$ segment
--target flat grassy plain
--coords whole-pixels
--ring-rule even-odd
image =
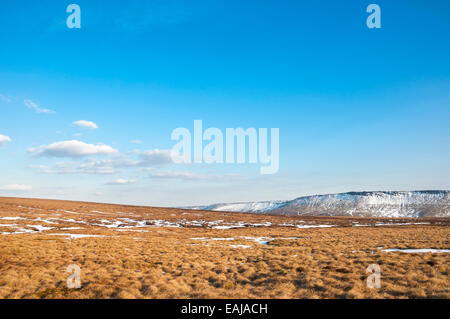
[[[0,298],[450,298],[449,253],[419,253],[387,252],[383,249],[450,249],[450,219],[440,218],[420,219],[277,216],[114,205],[78,202],[12,198],[0,198]],[[81,289],[67,288],[67,267],[74,264],[81,268]],[[370,264],[378,264],[381,271],[381,285],[379,289],[366,287],[366,278],[372,274],[365,271]]]

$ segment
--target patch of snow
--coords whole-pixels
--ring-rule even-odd
[[[19,225],[15,224],[0,224],[0,227],[16,227]]]
[[[246,226],[240,225],[226,226],[222,225],[224,226],[214,226],[211,228],[216,229],[223,229],[221,230],[230,229],[243,228]]]
[[[56,234],[49,234],[47,235],[63,236],[67,236],[71,238],[69,239],[76,239],[83,238],[96,237],[100,238],[101,237],[114,237],[112,236],[97,235],[83,234],[68,234],[58,233]]]
[[[40,217],[37,218],[32,221],[34,221],[43,222],[49,224],[59,224],[55,222],[54,222],[44,219],[43,219]]]
[[[236,240],[233,238],[192,238],[190,239],[194,240],[211,241],[209,240],[213,241],[228,241],[228,240],[232,241]]]
[[[49,230],[54,229],[54,227],[48,227],[40,225],[26,225],[29,227],[37,229],[37,231],[41,232]]]
[[[336,225],[298,225],[295,227],[300,228],[323,228],[336,227]]]
[[[80,212],[76,212],[64,210],[59,209],[55,211],[60,212],[62,212],[70,214],[80,214]]]
[[[275,239],[267,237],[240,237],[247,240],[251,240],[262,245],[268,245],[269,242]]]
[[[149,231],[138,229],[122,228],[120,229],[115,229],[116,231],[123,232],[137,232],[144,233]]]
[[[413,253],[450,253],[450,249],[385,249],[381,251],[388,252],[394,252]]]
[[[253,246],[247,245],[230,245],[231,247],[236,248],[250,248]]]

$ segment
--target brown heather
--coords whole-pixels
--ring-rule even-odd
[[[15,220],[0,219],[0,233],[17,231],[8,224],[16,224],[26,229],[34,229],[28,225],[41,225],[56,228],[41,232],[18,234],[0,234],[0,298],[450,298],[448,253],[416,253],[384,252],[379,248],[422,248],[449,249],[450,219],[385,219],[278,216],[196,211],[61,201],[8,198],[0,198],[0,217],[22,217],[27,219]],[[114,220],[119,217],[140,220],[164,220],[173,222],[194,220],[259,223],[273,222],[271,227],[250,227],[231,229],[189,226],[180,228],[151,226],[132,229],[147,231],[142,232],[91,225],[101,219]],[[381,269],[381,289],[366,288],[366,268],[371,264],[379,264]],[[66,287],[67,267],[70,263],[81,267],[81,289],[70,289]],[[293,222],[338,225],[332,228],[297,228],[278,225]],[[353,221],[363,224],[420,222],[429,224],[368,227],[351,227]],[[107,237],[98,237],[70,239],[61,233],[102,235]],[[243,237],[268,237],[274,238],[265,245]],[[56,224],[44,223],[38,219],[60,218]],[[233,240],[204,240],[192,239],[199,238],[233,238]],[[84,220],[87,224],[73,223],[69,219]],[[62,230],[69,227],[79,227],[83,229]],[[248,248],[230,245],[246,245]]]

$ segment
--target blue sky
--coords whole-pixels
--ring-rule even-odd
[[[310,194],[364,190],[450,189],[450,26],[448,1],[233,1],[91,1],[18,1],[2,0],[0,11],[0,195],[52,198],[167,206],[193,205],[219,202],[284,199]],[[259,175],[259,165],[221,165],[217,164],[177,165],[165,161],[166,152],[176,143],[169,138],[176,127],[193,128],[193,120],[202,119],[204,127],[231,128],[280,128],[280,169],[275,175]],[[61,156],[47,151],[49,144],[74,141],[95,151],[83,156]],[[66,25],[66,6],[76,2],[81,8],[82,29],[69,29]],[[382,29],[367,29],[366,6],[376,2],[381,8]],[[97,124],[96,129],[75,125],[80,119]],[[108,148],[99,151],[99,143]]]

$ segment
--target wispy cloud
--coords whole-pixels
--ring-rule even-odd
[[[91,121],[81,120],[71,123],[79,127],[81,127],[87,129],[97,129],[98,127],[99,126],[95,123]]]
[[[140,140],[131,140],[130,143],[133,144],[143,144],[144,142]]]
[[[0,134],[0,146],[2,146],[10,142],[11,142],[11,138],[8,136]]]
[[[89,144],[76,140],[66,141],[56,142],[49,145],[44,145],[37,148],[29,148],[28,152],[34,155],[42,157],[64,157],[73,158],[89,156],[96,155],[112,155],[118,153],[118,151],[110,146],[102,144]]]
[[[173,163],[170,150],[161,150],[133,151],[126,154],[122,154],[118,151],[109,146],[101,144],[88,144],[75,140],[71,141],[63,141],[28,149],[29,153],[37,157],[71,158],[71,160],[58,162],[50,165],[29,165],[28,167],[36,170],[37,172],[45,174],[97,174],[102,175],[119,173],[126,169],[139,169],[148,171],[152,171],[162,167]],[[112,156],[109,158],[104,159],[84,158],[92,155],[97,155]],[[185,178],[195,178],[192,176],[185,176]],[[81,157],[82,161],[78,161]]]
[[[32,187],[27,185],[15,184],[9,184],[11,185],[6,185],[0,186],[0,191],[28,191],[32,190]]]
[[[24,101],[24,105],[33,110],[37,113],[55,113],[54,111],[49,109],[43,108],[42,108],[36,103],[31,100],[27,99],[25,100]]]
[[[113,164],[113,160],[108,159],[104,160],[95,160],[89,159],[86,161],[81,163],[73,162],[58,162],[51,165],[29,165],[28,167],[35,169],[40,173],[47,174],[85,174],[104,175],[108,175],[117,173],[117,171]]]
[[[126,185],[133,184],[137,181],[133,180],[119,179],[116,179],[116,180],[106,183],[106,185]]]
[[[141,160],[138,165],[139,166],[151,166],[160,165],[173,164],[173,157],[175,156],[171,150],[165,150],[153,149],[155,150],[140,151],[136,152]]]
[[[149,177],[153,178],[170,179],[193,180],[220,180],[234,178],[238,177],[238,175],[231,175],[233,174],[225,175],[205,174],[186,171],[154,171],[149,174]]]

